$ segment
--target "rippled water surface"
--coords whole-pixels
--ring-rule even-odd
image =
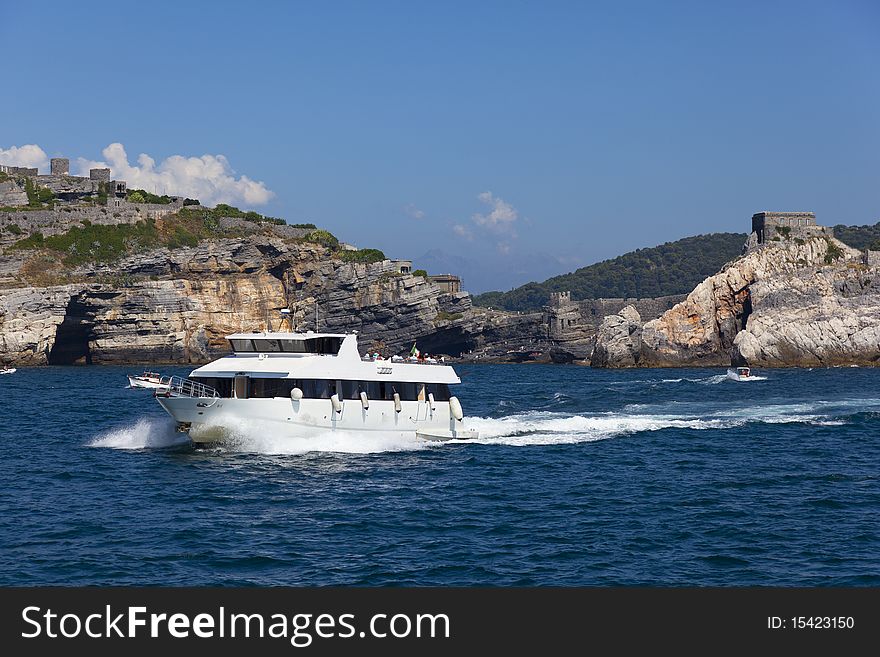
[[[24,368],[0,378],[2,395],[0,584],[231,585],[880,585],[880,370],[852,368],[757,372],[766,378],[745,383],[728,380],[721,369],[602,371],[563,366],[487,365],[457,367],[464,383],[457,391],[480,440],[439,445],[330,435],[296,443],[257,432],[221,449],[193,450],[147,391],[126,389],[125,368]]]

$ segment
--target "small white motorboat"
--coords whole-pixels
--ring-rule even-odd
[[[738,381],[748,380],[752,378],[751,372],[749,367],[739,367],[735,368],[731,368],[727,369],[727,374],[728,378]]]
[[[170,377],[153,372],[147,371],[140,375],[128,375],[130,387],[135,388],[164,389],[168,388]]]
[[[12,374],[16,372],[18,370],[15,368],[9,368],[4,366],[4,368],[0,370],[0,374]]]

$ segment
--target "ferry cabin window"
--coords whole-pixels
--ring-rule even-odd
[[[322,337],[302,340],[280,340],[280,350],[287,353],[303,353],[322,354],[337,355],[343,338],[333,337]]]
[[[384,387],[391,385],[384,382],[374,381],[347,381],[342,381],[343,399],[360,399],[360,392],[365,392],[369,399],[375,400],[384,399],[391,399],[391,396],[386,397]]]
[[[405,382],[361,381],[346,380],[342,382],[341,399],[358,400],[361,391],[366,392],[370,400],[392,400],[395,392],[400,395],[401,401],[425,401],[429,393],[433,393],[435,401],[448,401],[450,396],[449,387],[445,384],[426,384]],[[327,380],[248,377],[247,398],[289,398],[291,392],[294,387],[301,388],[304,399],[328,399],[337,392],[337,380]],[[195,381],[216,389],[222,398],[232,398],[234,380],[230,377],[190,377]]]
[[[233,378],[209,377],[190,377],[191,380],[201,384],[209,386],[215,389],[222,398],[232,398]]]
[[[301,340],[269,338],[262,338],[248,339],[234,339],[230,340],[233,351],[237,352],[284,353],[301,353],[337,355],[343,338],[335,337],[328,337],[312,338]]]
[[[449,386],[446,384],[426,384],[426,394],[433,394],[435,401],[449,401],[451,395],[450,394]]]
[[[400,395],[401,401],[414,401],[418,399],[418,389],[424,384],[406,383],[399,383],[380,381],[362,381],[344,380],[342,384],[342,398],[354,400],[360,398],[360,392],[366,392],[369,399],[376,400],[392,400],[395,392]]]
[[[291,379],[259,378],[251,378],[249,381],[249,397],[265,398],[282,397],[289,397],[292,389],[295,387],[295,381]]]
[[[303,392],[304,398],[313,399],[329,399],[332,395],[336,393],[336,382],[325,380],[296,380],[297,385]]]
[[[253,342],[257,352],[280,352],[279,340],[275,339],[254,339]]]
[[[252,340],[248,339],[232,339],[230,341],[233,351],[238,352],[254,352],[255,350]]]

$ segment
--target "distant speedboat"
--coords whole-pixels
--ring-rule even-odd
[[[730,368],[727,369],[727,377],[733,380],[740,381],[748,380],[752,377],[749,367],[737,367],[736,369]]]
[[[170,377],[164,377],[160,374],[154,372],[146,371],[140,375],[128,375],[130,387],[135,388],[164,389],[168,387],[170,381]]]
[[[0,369],[0,374],[12,374],[16,372],[16,368],[11,368],[5,367],[2,369]]]
[[[356,334],[263,332],[228,335],[233,353],[194,370],[187,379],[172,377],[166,390],[154,392],[156,399],[176,422],[178,431],[187,432],[196,445],[217,442],[233,436],[242,424],[254,423],[282,438],[308,438],[330,432],[358,436],[371,435],[439,441],[477,438],[479,433],[466,427],[460,402],[449,389],[461,381],[450,365],[397,358],[386,360],[360,357]]]

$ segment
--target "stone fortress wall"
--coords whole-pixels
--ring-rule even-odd
[[[38,175],[38,169],[34,168],[20,167],[0,164],[0,173],[3,173],[11,175],[15,175],[34,176]]]
[[[818,235],[833,236],[833,229],[816,224],[815,212],[777,212],[763,211],[752,215],[752,230],[743,249],[744,254],[749,252],[769,242],[793,238],[804,239]]]
[[[9,212],[0,211],[0,243],[7,241],[14,241],[35,232],[39,232],[46,236],[65,233],[72,227],[81,226],[86,221],[99,225],[110,225],[133,224],[150,216],[138,206],[147,204],[126,204],[128,207],[116,209],[101,206],[46,209],[20,210]],[[21,233],[17,233],[11,226],[17,226]]]
[[[684,299],[686,294],[674,295],[655,298],[603,298],[572,301],[570,291],[551,293],[550,301],[543,311],[543,320],[547,328],[549,339],[566,339],[571,333],[584,330],[595,331],[607,315],[617,314],[626,306],[633,305],[642,317],[652,318],[657,317]]]
[[[581,315],[595,327],[600,325],[605,316],[619,313],[625,307],[629,305],[634,306],[642,318],[656,318],[686,298],[687,294],[682,294],[651,298],[607,298],[579,301]]]
[[[126,200],[127,182],[113,179],[109,168],[91,168],[88,177],[69,175],[69,158],[51,158],[50,163],[50,174],[40,174],[36,168],[29,168],[0,165],[0,172],[15,177],[0,182],[0,207],[22,208],[16,212],[0,212],[0,230],[13,223],[26,232],[40,231],[45,235],[61,233],[85,220],[98,224],[115,225],[125,223],[134,223],[145,218],[156,219],[183,208],[184,198],[172,196],[169,204],[132,203]],[[24,208],[29,204],[22,177],[30,178],[37,187],[50,190],[54,195],[54,208],[49,210]],[[93,202],[99,194],[107,194],[106,206],[92,207],[83,203]],[[8,234],[0,236],[0,241],[7,241]]]

